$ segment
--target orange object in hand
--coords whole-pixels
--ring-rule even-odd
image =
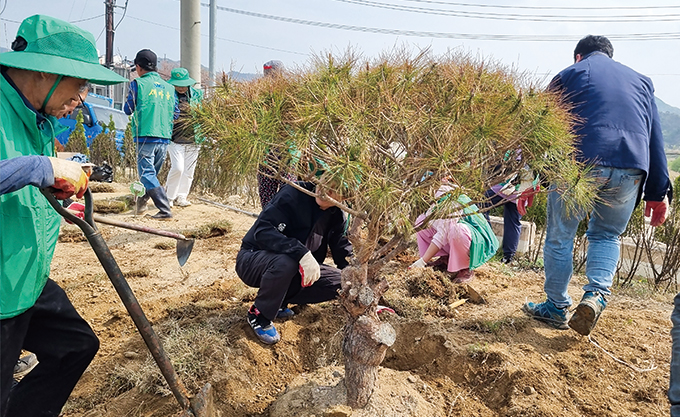
[[[51,187],[55,189],[53,193],[57,199],[65,199],[75,195],[79,198],[83,196],[88,186],[88,177],[79,163],[58,158],[48,157],[52,166],[54,175],[54,183]]]

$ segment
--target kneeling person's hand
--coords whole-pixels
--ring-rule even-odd
[[[318,263],[309,250],[300,260],[299,263],[300,264],[299,269],[302,279],[302,287],[308,287],[318,280],[320,276],[320,267]]]

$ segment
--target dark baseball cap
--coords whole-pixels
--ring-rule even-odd
[[[157,67],[157,56],[154,52],[149,49],[141,49],[137,54],[134,60],[134,64],[138,65],[142,68],[149,71],[156,71]]]

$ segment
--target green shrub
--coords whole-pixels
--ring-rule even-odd
[[[84,154],[89,156],[89,151],[87,145],[87,139],[85,134],[85,130],[83,124],[83,117],[82,112],[78,112],[76,119],[76,123],[75,128],[70,135],[67,143],[64,149],[67,152],[74,152]]]

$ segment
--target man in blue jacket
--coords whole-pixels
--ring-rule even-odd
[[[587,175],[596,179],[598,190],[587,228],[588,247],[586,269],[588,284],[583,287],[585,294],[569,320],[566,312],[573,302],[566,291],[572,275],[573,244],[578,224],[587,214],[583,211],[574,214],[568,213],[559,190],[549,193],[547,231],[544,252],[546,301],[541,303],[527,302],[522,309],[534,318],[560,329],[572,329],[583,335],[589,335],[606,305],[620,253],[619,237],[624,231],[635,207],[644,194],[646,216],[651,215],[650,225],[658,226],[664,223],[667,205],[663,198],[672,193],[663,146],[663,140],[652,80],[613,60],[613,47],[606,37],[589,35],[579,41],[574,51],[574,64],[563,70],[552,80],[550,88],[562,94],[573,107],[573,113],[581,122],[577,126],[579,159],[594,166]]]

